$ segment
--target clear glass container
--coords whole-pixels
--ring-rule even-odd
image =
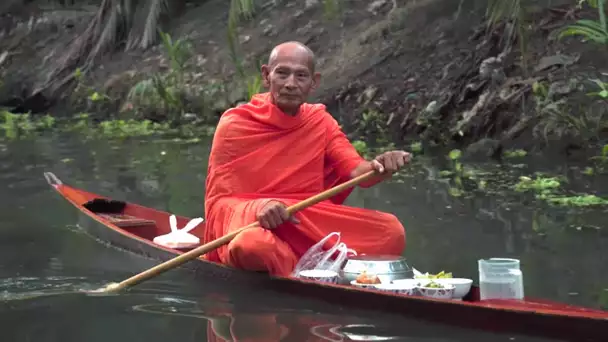
[[[517,259],[503,258],[492,258],[488,259],[478,259],[479,275],[480,300],[491,299],[524,299],[523,280],[523,276],[520,267],[520,261]]]

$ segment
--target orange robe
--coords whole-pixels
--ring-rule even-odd
[[[270,102],[269,93],[255,95],[249,103],[230,109],[223,114],[216,129],[209,158],[205,200],[206,227],[203,241],[208,242],[256,221],[256,213],[273,198],[289,206],[350,179],[350,173],[364,160],[357,152],[344,134],[336,121],[321,104],[303,104],[296,116],[288,116]],[[387,213],[341,205],[353,189],[294,214],[301,224],[285,223],[275,229],[252,228],[241,233],[228,244],[208,254],[207,259],[234,267],[254,271],[266,271],[273,275],[288,276],[307,249],[331,232],[341,232],[341,241],[360,254],[402,254],[405,247],[405,230],[395,216]]]

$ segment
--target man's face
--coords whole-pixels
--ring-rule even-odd
[[[275,105],[287,114],[294,115],[298,112],[300,105],[305,102],[310,92],[315,89],[320,78],[318,73],[312,73],[310,62],[306,55],[293,54],[278,56],[272,64],[262,66],[264,86],[269,89]]]

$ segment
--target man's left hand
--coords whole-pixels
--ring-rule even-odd
[[[403,151],[390,151],[379,155],[372,162],[372,167],[380,173],[383,173],[387,172],[391,174],[398,171],[411,161],[411,154],[407,152]]]

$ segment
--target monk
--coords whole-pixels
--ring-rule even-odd
[[[327,112],[324,105],[306,103],[307,96],[318,87],[321,74],[315,70],[315,56],[309,48],[299,42],[286,42],[273,48],[266,65],[262,66],[263,83],[269,92],[254,95],[248,103],[230,109],[223,113],[216,128],[209,157],[205,199],[206,226],[203,241],[209,242],[258,220],[260,227],[249,229],[239,234],[228,244],[208,254],[206,259],[244,270],[267,272],[272,275],[289,276],[303,254],[313,245],[332,232],[340,232],[342,241],[358,253],[401,255],[405,247],[405,230],[394,215],[377,211],[346,206],[342,204],[353,189],[346,191],[330,200],[322,202],[291,215],[286,212],[287,207],[334,186],[372,170],[378,170],[379,176],[360,186],[369,187],[386,179],[409,163],[411,155],[403,150],[386,152],[369,161],[362,158],[349,141],[334,118]]]

